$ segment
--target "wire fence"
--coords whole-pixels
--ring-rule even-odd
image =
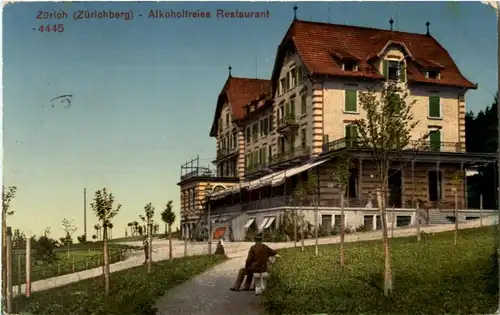
[[[32,254],[31,281],[35,281],[59,276],[95,268],[103,266],[103,252],[101,251],[88,249],[88,251],[70,251],[68,258],[67,253],[59,252],[54,262],[50,263],[39,261],[35,261]],[[26,283],[26,256],[24,252],[20,253],[13,253],[12,260],[12,277],[13,285],[20,285]],[[117,250],[110,250],[109,255],[110,264],[120,261],[124,259],[124,252]]]

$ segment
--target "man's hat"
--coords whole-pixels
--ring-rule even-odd
[[[254,241],[262,241],[263,238],[262,233],[259,233],[254,236]]]

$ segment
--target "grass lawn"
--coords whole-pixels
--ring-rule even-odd
[[[57,261],[50,264],[45,262],[37,262],[33,261],[31,279],[33,281],[44,279],[66,274],[94,268],[102,265],[102,242],[98,247],[93,243],[87,243],[85,244],[75,244],[71,249],[69,259],[65,248],[58,248],[56,252]],[[25,283],[26,279],[25,264],[26,260],[25,251],[13,254],[13,284]],[[117,262],[123,259],[122,250],[128,248],[122,245],[110,244],[110,257],[112,263]]]
[[[28,311],[33,314],[42,315],[58,315],[62,314],[81,315],[88,314],[99,315],[110,314],[145,315],[156,314],[154,307],[156,300],[168,290],[213,266],[225,260],[226,256],[191,256],[175,259],[171,261],[164,261],[153,264],[153,272],[148,275],[145,265],[117,272],[111,274],[111,290],[109,300],[104,297],[103,281],[102,277],[85,280],[65,286],[35,293],[29,299],[23,296],[15,298],[13,304],[17,311]]]
[[[299,248],[280,250],[281,256],[271,274],[265,296],[265,307],[270,314],[421,314],[492,314],[498,307],[498,267],[493,268],[493,253],[498,247],[498,230],[494,227],[486,227],[472,229],[460,230],[457,247],[453,245],[453,232],[424,235],[420,244],[416,242],[416,237],[390,239],[394,277],[394,291],[391,299],[386,299],[383,295],[383,260],[382,241],[371,241],[345,244],[346,266],[341,272],[338,262],[338,244],[320,246],[320,254],[317,258],[314,254],[314,247],[308,247],[304,253]]]

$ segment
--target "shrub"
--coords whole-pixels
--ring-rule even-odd
[[[265,306],[269,314],[428,314],[491,314],[498,306],[498,265],[493,262],[497,259],[490,249],[497,244],[492,227],[460,230],[458,245],[453,247],[453,232],[441,233],[423,236],[423,242],[417,243],[415,237],[391,239],[391,246],[394,275],[394,293],[391,299],[383,297],[382,286],[383,258],[381,241],[358,242],[345,244],[346,265],[342,271],[338,268],[338,245],[325,245],[320,248],[322,255],[314,257],[314,247],[307,247],[305,253],[295,249],[280,250],[282,258],[278,260],[270,276],[265,296]]]

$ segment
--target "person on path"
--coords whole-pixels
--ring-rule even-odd
[[[143,243],[143,247],[145,256],[145,260],[144,264],[146,264],[148,260],[149,256],[149,249],[148,242],[147,238],[144,238]]]
[[[267,271],[267,264],[270,257],[279,257],[276,251],[272,249],[266,245],[262,243],[262,235],[257,235],[254,237],[255,243],[250,249],[246,260],[245,267],[240,269],[233,287],[230,288],[231,291],[240,291],[241,285],[246,275],[246,279],[243,291],[249,291],[253,280],[253,273],[262,273]]]

